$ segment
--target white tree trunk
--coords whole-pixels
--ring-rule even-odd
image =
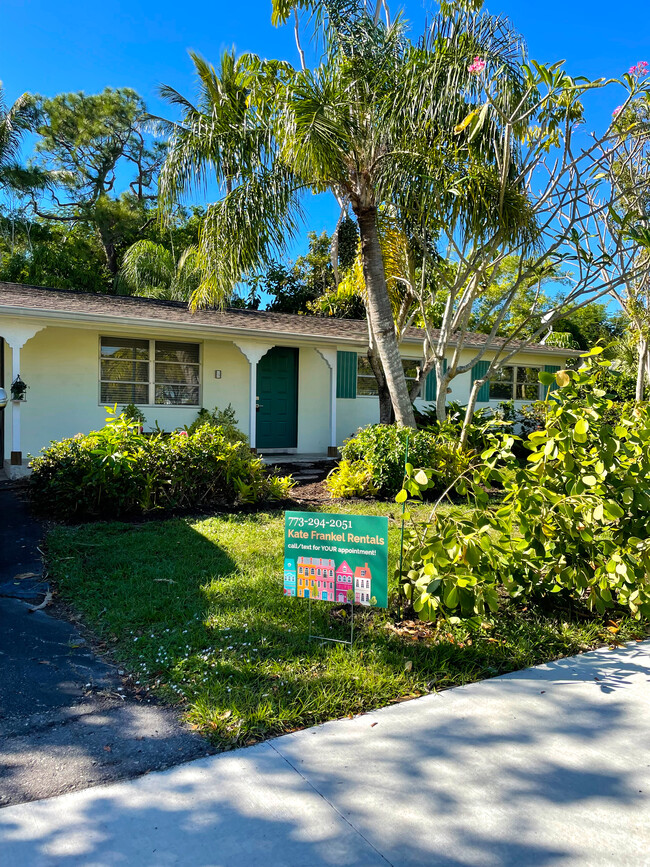
[[[484,379],[474,381],[470,394],[462,427],[459,443],[460,447],[464,449],[467,445],[468,438],[479,391],[486,379]]]
[[[647,362],[648,348],[646,338],[640,334],[638,342],[638,359],[637,370],[636,391],[635,396],[637,401],[641,401],[644,399],[646,366]]]

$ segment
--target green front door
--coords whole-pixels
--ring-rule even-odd
[[[298,348],[274,347],[259,361],[257,369],[257,427],[256,444],[258,449],[271,448],[276,449],[297,447],[298,374]]]

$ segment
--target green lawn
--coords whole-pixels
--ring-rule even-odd
[[[49,570],[61,596],[83,614],[86,624],[108,643],[112,654],[142,686],[147,684],[160,698],[182,705],[189,720],[222,747],[251,743],[267,736],[388,704],[399,699],[484,678],[577,652],[612,640],[607,620],[568,622],[564,613],[536,613],[511,607],[472,630],[446,624],[418,638],[407,627],[396,633],[386,612],[363,612],[356,620],[358,628],[353,648],[308,640],[307,603],[282,596],[283,535],[282,512],[262,512],[131,525],[115,523],[55,529],[48,538]],[[399,551],[399,506],[365,503],[361,506],[335,506],[330,510],[390,514],[391,574]],[[349,629],[325,602],[312,604],[315,632],[345,638]],[[616,640],[643,637],[646,626],[622,619]]]

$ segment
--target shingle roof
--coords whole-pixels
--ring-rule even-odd
[[[319,339],[329,342],[366,344],[368,334],[366,321],[230,308],[225,310],[205,309],[191,312],[186,303],[128,296],[116,296],[0,282],[0,311],[16,313],[27,310],[51,316],[59,314],[65,319],[76,318],[139,321],[150,324],[156,322],[231,333],[236,332],[253,336],[266,336],[278,334],[288,337]],[[575,352],[537,344],[530,344],[525,347],[527,351],[539,351],[551,354],[571,355]],[[474,333],[466,335],[465,346],[478,349],[486,344],[488,335]],[[409,342],[421,342],[424,337],[424,330],[412,327],[407,329],[404,338]],[[503,341],[495,339],[494,344],[498,345]]]

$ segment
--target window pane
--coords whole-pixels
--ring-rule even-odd
[[[358,356],[358,375],[360,376],[364,375],[374,377],[374,372],[373,374],[372,368],[367,358],[363,356]]]
[[[536,401],[540,399],[540,385],[538,384],[528,383],[522,386],[518,386],[518,390],[521,389],[523,393],[522,392],[521,399],[532,400]]]
[[[490,382],[507,382],[512,383],[513,379],[514,372],[514,368],[511,366],[507,366],[494,373],[492,373],[490,377]]]
[[[199,363],[199,344],[156,341],[155,346],[155,359],[157,362],[164,361],[187,363]]]
[[[185,405],[198,406],[199,402],[199,390],[198,386],[173,385],[164,385],[156,384],[155,389],[155,403],[158,405]]]
[[[119,404],[125,405],[130,403],[148,405],[148,385],[144,384],[133,384],[114,382],[101,382],[101,403],[110,405]]]
[[[194,385],[198,385],[199,381],[199,369],[198,365],[181,364],[174,363],[158,362],[155,365],[155,381],[160,384],[169,383],[176,383]]]
[[[494,382],[490,381],[489,395],[491,400],[499,399],[500,400],[513,400],[513,386],[511,382]]]
[[[357,394],[362,396],[367,395],[378,395],[378,387],[377,382],[374,376],[372,377],[359,376],[357,382]]]
[[[540,394],[539,375],[541,368],[517,366],[517,378],[516,399],[535,400],[539,399]]]
[[[539,383],[539,378],[540,368],[536,367],[527,367],[517,366],[517,381],[520,382]]]
[[[417,374],[418,362],[414,360],[402,359],[402,363],[404,371],[405,377],[408,379],[417,379]]]
[[[149,341],[147,340],[124,338],[101,337],[101,358],[110,358],[148,360],[149,356]]]
[[[126,361],[108,358],[110,359],[101,358],[101,379],[111,381],[148,383],[148,372],[149,364],[145,361]]]
[[[367,357],[359,355],[358,360],[357,395],[365,396],[378,394],[378,389],[377,382]]]
[[[489,395],[491,400],[513,400],[513,387],[514,367],[510,366],[506,366],[491,375],[489,383]]]

